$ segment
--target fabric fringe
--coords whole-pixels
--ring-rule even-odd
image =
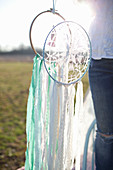
[[[74,126],[75,131],[74,132],[74,138],[75,144],[74,142],[75,148],[73,145],[74,151],[74,152],[76,163],[75,167],[77,167],[74,169],[79,170],[80,170],[80,161],[81,149],[81,145],[82,141],[81,140],[82,130],[83,114],[83,85],[82,81],[79,81],[77,85],[76,99],[75,108],[75,112],[74,123],[75,121],[73,128]]]
[[[25,165],[25,170],[62,170],[71,170],[73,167],[73,163],[76,158],[76,169],[79,170],[80,166],[80,146],[79,148],[80,142],[80,131],[79,131],[82,114],[83,90],[82,82],[80,81],[78,85],[76,97],[76,105],[74,111],[74,105],[75,89],[74,85],[66,86],[60,85],[51,79],[47,73],[44,67],[43,61],[37,55],[34,59],[31,84],[30,86],[29,93],[27,108],[27,120],[26,124],[27,142],[26,158]]]

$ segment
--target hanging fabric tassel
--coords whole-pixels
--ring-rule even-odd
[[[38,65],[37,58],[38,57],[37,55],[34,59],[33,69],[32,74],[32,78],[30,87],[29,92],[28,102],[27,107],[27,121],[26,125],[27,141],[27,145],[26,156],[25,169],[33,169],[34,165],[34,153],[35,143],[34,145],[35,140],[33,139],[35,139],[34,134],[34,122],[35,124],[34,120],[35,122],[34,116],[34,112],[35,96],[36,83],[37,75],[37,63]],[[38,59],[40,65],[41,62],[40,59],[39,61]]]
[[[48,75],[44,67],[44,66],[43,64],[42,75],[42,99],[41,97],[42,101],[41,114],[41,118],[42,134],[41,141],[42,157],[42,162],[43,164],[42,169],[48,169],[48,161],[47,163],[48,158],[48,154],[49,140],[49,131],[50,115],[50,99],[49,92],[51,87],[51,83],[52,85],[53,81],[51,81],[51,79]]]
[[[79,144],[80,146],[79,125],[80,119],[82,111],[83,94],[82,93],[82,82],[79,82],[78,85],[76,97],[75,116],[74,113],[74,105],[75,89],[74,85],[66,86],[60,85],[51,79],[45,70],[43,61],[39,58],[38,54],[34,59],[31,84],[30,86],[29,93],[27,108],[27,121],[26,125],[27,141],[26,159],[25,166],[25,170],[55,170],[59,170],[72,169],[75,156],[76,156],[77,170],[79,170],[80,160],[79,162],[80,153]],[[76,152],[75,148],[79,150]],[[75,139],[78,141],[75,143]]]
[[[62,89],[62,94],[60,91],[60,101],[59,99],[60,107],[60,114],[59,121],[58,126],[57,124],[59,130],[57,131],[59,132],[58,139],[58,148],[56,153],[55,170],[59,170],[59,169],[63,170],[68,169],[72,169],[73,159],[73,147],[72,149],[73,141],[73,126],[74,108],[74,104],[75,88],[72,84],[71,86],[63,86],[59,87]]]
[[[35,96],[37,80],[37,70],[40,70],[36,68],[38,68],[38,66],[41,66],[41,61],[39,60],[37,60],[37,55],[34,59],[33,71],[32,72],[32,77],[29,93],[27,109],[27,122],[26,126],[27,140],[27,148],[26,155],[27,153],[26,158],[25,169],[34,169],[35,159],[34,160],[35,150],[35,132],[34,134],[35,130],[35,114],[34,116],[35,110]]]
[[[74,146],[73,145],[73,136],[75,128],[74,130],[73,128],[74,122],[73,122],[75,114],[74,116],[74,103],[75,91],[75,87],[76,86],[72,85],[68,87],[68,103],[67,110],[68,114],[67,112],[66,123],[65,122],[66,126],[66,130],[65,139],[66,143],[65,152],[66,168],[68,169],[72,169],[73,165],[73,147],[76,147]]]
[[[65,165],[64,160],[64,148],[65,142],[64,144],[65,140],[64,142],[65,123],[65,119],[67,112],[67,108],[68,92],[68,88],[63,86],[62,85],[63,91],[62,100],[59,102],[63,105],[60,106],[62,106],[60,110],[60,115],[58,116],[60,116],[58,128],[58,134],[59,132],[58,141],[58,146],[57,155],[55,169],[56,170],[62,169],[63,170]]]
[[[28,170],[28,169],[35,170],[45,168],[47,167],[47,164],[45,160],[47,159],[48,137],[49,138],[47,134],[50,132],[48,132],[49,122],[49,104],[50,106],[49,99],[49,91],[51,79],[50,78],[46,72],[44,68],[43,62],[39,57],[41,56],[37,55],[34,59],[34,61],[32,75],[31,86],[30,84],[29,94],[27,108],[27,121],[26,125],[27,141],[26,160],[25,165],[25,169]],[[43,90],[43,94],[42,92]]]
[[[74,152],[76,163],[76,168],[74,169],[80,170],[80,163],[81,147],[81,141],[82,143],[81,139],[82,131],[82,125],[81,127],[83,120],[82,122],[83,116],[83,85],[81,80],[79,83],[78,81],[77,88],[76,97],[75,112],[75,118],[74,122],[75,126],[73,126],[75,130],[74,137],[75,142],[74,145],[76,147],[72,147],[75,149],[73,150]]]
[[[59,93],[61,92],[62,95],[62,91],[61,87],[59,87],[57,83],[53,81],[53,84],[51,84],[50,97],[50,115],[49,130],[49,148],[48,157],[49,155],[48,160],[48,169],[52,170],[55,169],[55,165],[57,150],[58,134],[59,118],[59,111],[60,107],[59,102],[60,98]]]

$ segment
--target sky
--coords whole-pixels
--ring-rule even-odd
[[[22,45],[26,46],[30,46],[29,37],[29,31],[31,23],[34,17],[38,14],[43,11],[48,10],[53,7],[53,0],[0,0],[0,49],[5,50],[10,50],[14,48],[17,48]],[[55,4],[55,9],[57,9],[60,14],[64,16],[67,20],[73,20],[77,22],[78,22],[85,27],[88,26],[90,18],[90,13],[91,13],[89,9],[87,11],[87,7],[83,6],[79,7],[76,4],[76,0],[54,0]],[[40,39],[43,35],[44,29],[40,35]],[[44,23],[48,24],[46,22],[49,18],[45,19]],[[45,24],[43,28],[46,28]]]

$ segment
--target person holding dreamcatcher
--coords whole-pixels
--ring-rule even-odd
[[[113,170],[113,0],[94,0],[90,1],[87,1],[95,12],[95,16],[94,20],[91,25],[89,33],[92,45],[92,57],[91,64],[89,70],[89,80],[92,96],[97,124],[97,130],[95,146],[95,148],[96,170]]]

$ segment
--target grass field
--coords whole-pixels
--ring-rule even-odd
[[[24,164],[24,155],[26,144],[25,128],[26,108],[28,93],[29,86],[31,77],[32,65],[31,63],[22,63],[17,62],[13,63],[14,62],[5,63],[7,62],[1,63],[0,64],[0,169],[3,170],[7,169],[10,170],[16,170],[16,169]]]
[[[25,131],[26,125],[26,115],[27,101],[29,89],[30,81],[31,81],[32,67],[32,63],[22,62],[1,62],[0,65],[0,170],[15,170],[20,167],[24,165],[25,160],[26,140],[26,135]],[[86,75],[83,79],[84,85],[84,95],[88,87],[88,83],[87,74]]]

